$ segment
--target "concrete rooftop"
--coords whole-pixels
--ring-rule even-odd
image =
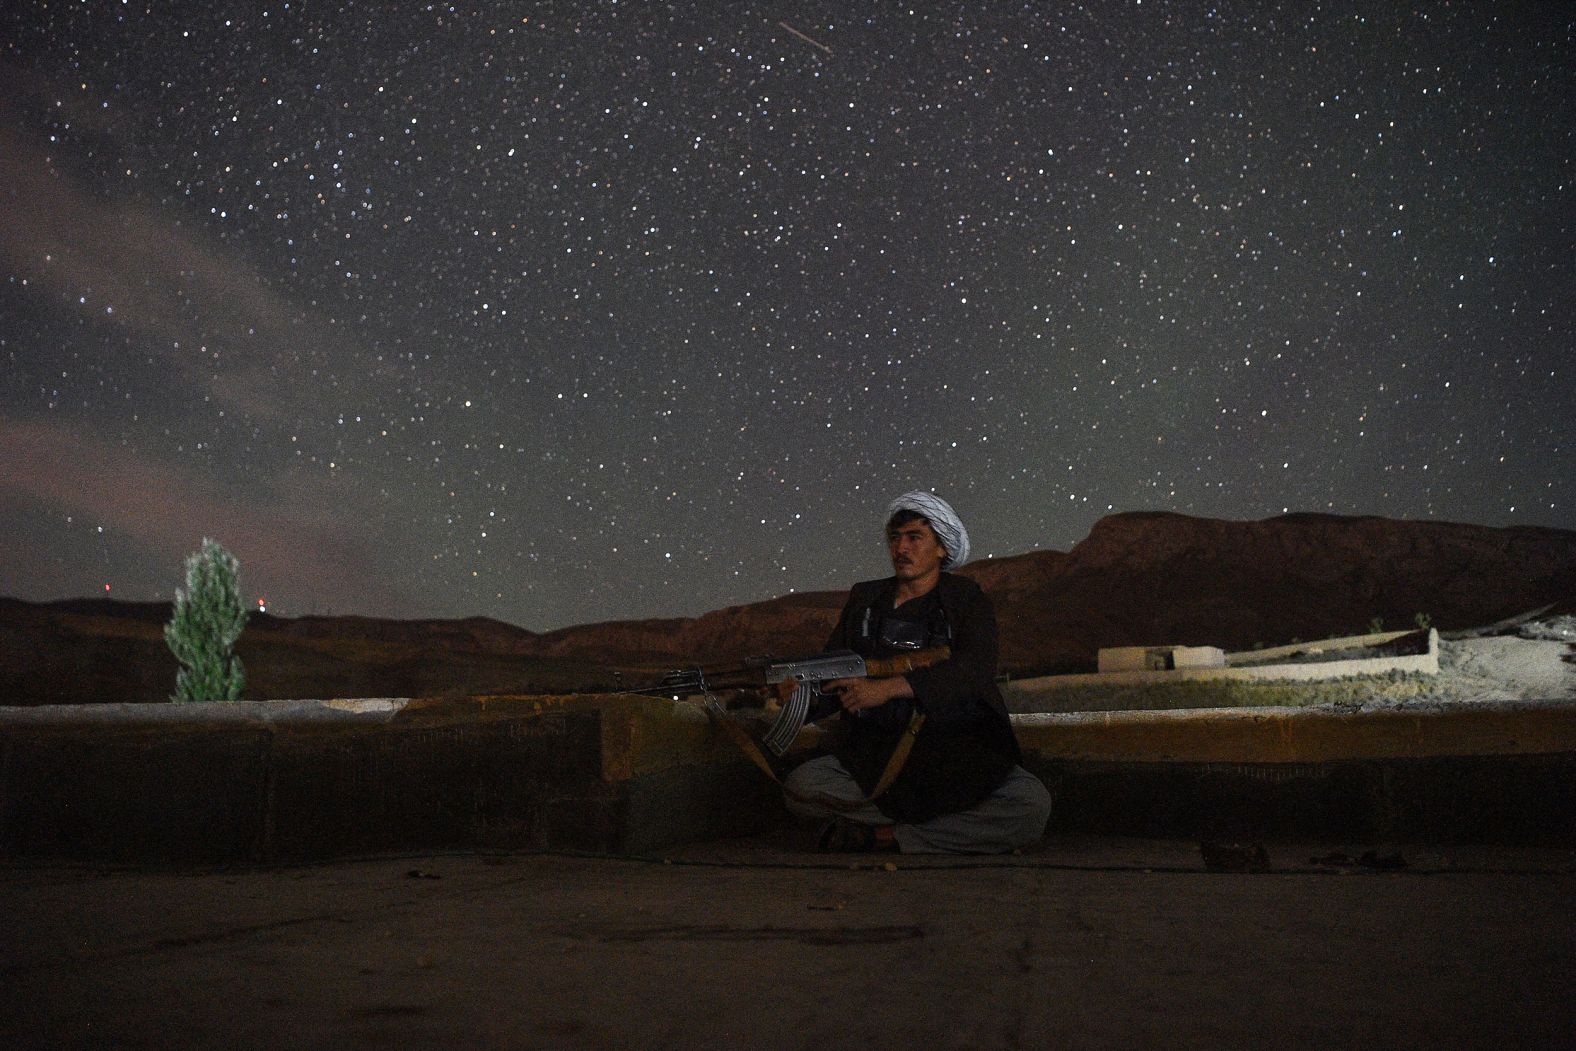
[[[8,934],[0,943],[0,1043],[12,1047],[212,1048],[827,1048],[874,1047],[1001,1048],[1549,1048],[1570,1046],[1570,989],[1576,986],[1576,852],[1551,849],[1387,846],[1364,865],[1358,845],[1326,842],[1272,843],[1269,873],[1206,872],[1196,842],[1057,836],[1024,856],[973,860],[805,855],[772,838],[717,841],[637,859],[505,852],[412,853],[301,866],[138,868],[18,861],[0,865]]]

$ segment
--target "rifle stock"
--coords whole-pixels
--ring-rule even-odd
[[[940,663],[950,658],[950,648],[945,645],[928,649],[899,654],[887,659],[866,659],[867,677],[878,678],[894,677],[916,669]]]

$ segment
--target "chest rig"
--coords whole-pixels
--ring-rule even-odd
[[[952,645],[952,631],[944,608],[933,592],[918,603],[919,609],[908,611],[906,615],[898,609],[879,610],[880,602],[874,607],[866,607],[862,614],[856,647],[864,652],[886,654]]]

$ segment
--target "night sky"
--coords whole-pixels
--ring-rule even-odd
[[[0,595],[168,599],[205,534],[239,556],[246,598],[282,615],[491,616],[534,629],[637,616],[683,615],[884,574],[881,513],[899,491],[932,488],[959,509],[980,556],[1069,548],[1107,513],[1151,509],[1239,519],[1302,511],[1576,528],[1572,409],[1576,402],[1576,17],[1568,4],[978,3],[510,3],[481,7],[356,3],[8,3],[0,17],[0,530]]]

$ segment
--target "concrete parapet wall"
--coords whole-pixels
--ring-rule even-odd
[[[1087,761],[1301,764],[1336,761],[1450,756],[1576,753],[1576,705],[1560,702],[1506,701],[1478,705],[1355,712],[1313,708],[1245,708],[1020,714],[1012,718],[1022,748],[1044,758]]]
[[[677,841],[746,830],[780,816],[775,794],[691,706],[647,698],[578,695],[555,697],[481,697],[163,705],[104,705],[0,709],[0,853],[207,861],[275,861],[393,850],[465,847],[643,850]]]
[[[1273,840],[1332,840],[1355,844],[1415,843],[1528,845],[1576,849],[1576,753],[1556,753],[1348,760],[1308,764],[1211,763],[1045,759],[1031,753],[1024,763],[1051,787],[1055,801],[1049,832],[1234,841]]]
[[[1214,709],[1028,714],[1013,717],[1027,766],[1054,788],[1053,831],[1210,838],[1331,837],[1368,842],[1411,840],[1576,846],[1576,704],[1522,701],[1410,710],[1347,711],[1299,708]]]
[[[627,694],[552,697],[475,697],[177,705],[114,705],[0,710],[0,853],[109,859],[256,863],[405,850],[567,848],[628,852],[758,830],[784,817],[777,791],[693,705]],[[1576,705],[1520,702],[1447,709],[1356,713],[1313,709],[1255,709],[1051,714],[1014,717],[1027,765],[1045,778],[1059,796],[1052,828],[1173,835],[1209,831],[1234,814],[1228,831],[1323,829],[1384,836],[1411,833],[1576,843]]]

